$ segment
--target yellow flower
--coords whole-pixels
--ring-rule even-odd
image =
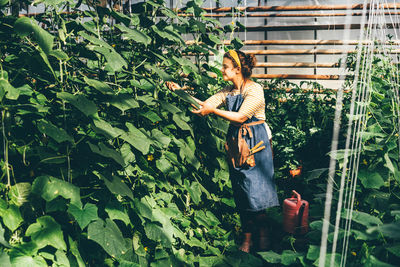
[[[368,164],[366,160],[364,158],[363,163],[365,165],[367,165]]]
[[[351,254],[354,256],[358,255],[355,253],[357,252],[352,251]]]
[[[112,47],[115,47],[117,45],[113,44],[112,43]]]
[[[144,247],[144,249],[147,253],[148,250],[148,247]]]
[[[147,157],[148,162],[149,161],[153,161],[154,160],[154,156],[151,154],[150,153]]]
[[[236,22],[232,21],[231,24],[234,25],[235,23]]]

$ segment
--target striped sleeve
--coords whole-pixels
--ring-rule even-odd
[[[228,91],[228,88],[224,88],[212,96],[208,98],[205,102],[209,103],[210,104],[216,108],[220,107],[221,105],[225,103],[226,96]]]
[[[260,110],[265,108],[265,102],[263,89],[261,85],[256,83],[255,84],[250,86],[247,90],[244,96],[244,100],[238,112],[243,115],[244,115],[249,118],[253,117],[257,111],[258,114]],[[262,110],[262,114],[266,111]]]

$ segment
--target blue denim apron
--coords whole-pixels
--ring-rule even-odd
[[[264,123],[251,126],[249,126],[252,132],[252,139],[247,133],[244,137],[250,149],[262,140],[264,141],[265,149],[255,153],[254,157],[256,165],[253,167],[234,167],[229,163],[229,170],[233,191],[234,199],[239,212],[244,211],[260,211],[273,206],[279,206],[275,185],[273,178],[274,173],[273,164],[272,153],[268,135]],[[244,100],[242,93],[234,96],[230,95],[226,96],[226,104],[229,111],[238,112]],[[227,134],[227,138],[234,137],[238,138],[239,127],[230,124]],[[253,116],[244,123],[254,122],[260,120]]]

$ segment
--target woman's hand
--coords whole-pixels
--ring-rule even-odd
[[[165,82],[166,85],[169,90],[173,91],[182,89],[177,83],[169,81]]]
[[[192,113],[198,114],[202,116],[206,116],[210,114],[210,113],[214,113],[215,108],[210,104],[206,102],[202,102],[200,105],[200,109],[196,109],[192,110]]]

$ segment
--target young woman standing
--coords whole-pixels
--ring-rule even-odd
[[[261,250],[267,249],[268,243],[265,209],[271,207],[279,205],[275,186],[273,179],[274,171],[270,142],[271,134],[265,120],[265,100],[262,86],[250,80],[255,61],[255,57],[236,50],[230,50],[224,55],[222,68],[223,80],[233,82],[232,86],[226,87],[205,101],[199,101],[200,108],[191,112],[204,116],[214,114],[228,120],[230,124],[227,134],[227,146],[229,161],[229,171],[236,205],[241,219],[243,235],[243,241],[239,249],[245,252],[249,252],[254,243]],[[167,86],[172,90],[179,89],[179,84],[168,82]],[[218,108],[225,103],[226,110]]]

